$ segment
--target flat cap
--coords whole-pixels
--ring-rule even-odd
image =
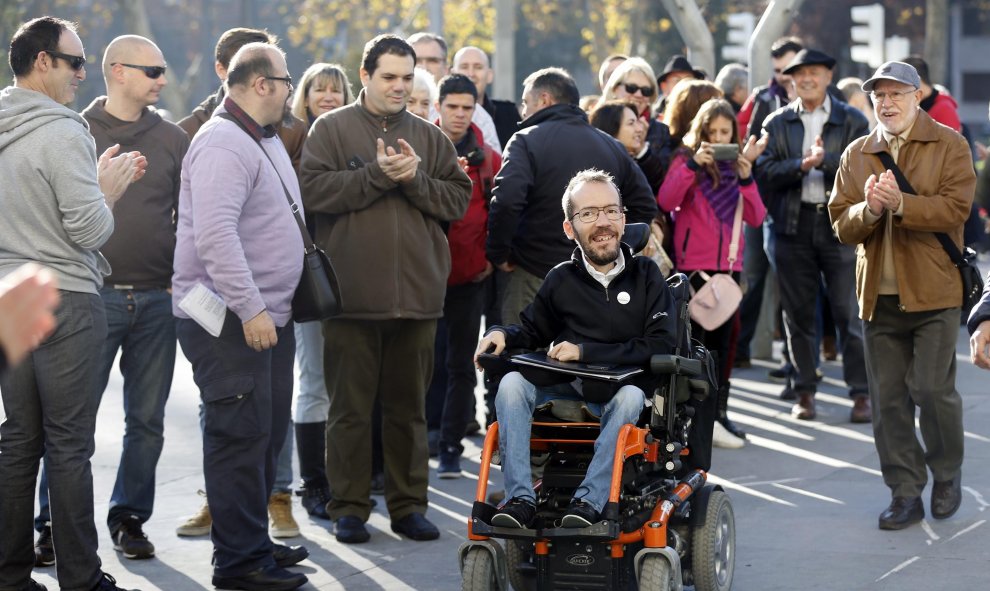
[[[862,85],[863,92],[871,92],[878,81],[883,80],[889,80],[905,84],[917,89],[921,87],[921,79],[916,69],[911,65],[903,62],[895,61],[890,61],[881,65],[870,79],[866,80]]]

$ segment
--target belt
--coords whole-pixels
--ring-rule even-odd
[[[827,213],[827,202],[819,203],[815,203],[801,202],[801,208],[806,210],[813,211],[817,213]]]

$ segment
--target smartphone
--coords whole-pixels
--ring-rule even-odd
[[[735,161],[738,159],[739,151],[739,144],[712,144],[711,146],[714,160],[719,161]]]

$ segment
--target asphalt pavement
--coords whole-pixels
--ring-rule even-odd
[[[961,329],[957,345],[957,384],[964,400],[966,457],[963,469],[964,502],[958,513],[944,522],[931,519],[900,532],[879,531],[876,518],[890,500],[882,481],[870,426],[849,424],[850,403],[841,376],[841,364],[825,363],[816,421],[802,422],[789,417],[790,403],[777,399],[781,386],[766,381],[766,370],[776,366],[768,360],[734,373],[730,414],[749,434],[748,444],[740,450],[715,450],[711,480],[729,491],[736,515],[737,545],[733,591],[809,590],[925,590],[937,588],[967,590],[990,589],[990,528],[987,524],[990,493],[990,402],[987,397],[989,374],[969,363],[966,331]],[[165,448],[159,465],[155,513],[144,529],[158,551],[150,560],[127,560],[114,550],[104,521],[118,461],[123,428],[120,375],[114,371],[99,414],[93,466],[97,504],[95,509],[103,567],[127,589],[182,591],[211,589],[210,538],[178,538],[174,529],[199,508],[202,499],[195,492],[203,487],[197,392],[188,365],[180,353],[166,419]],[[431,460],[429,517],[441,528],[441,538],[431,542],[412,542],[391,532],[382,500],[369,521],[372,536],[369,544],[345,545],[335,542],[328,522],[309,518],[295,499],[294,512],[303,533],[285,543],[307,545],[312,556],[295,569],[311,579],[305,590],[453,590],[461,587],[455,550],[465,539],[467,517],[476,486],[481,436],[466,439],[462,479],[438,480]],[[35,570],[35,579],[55,591],[54,567]],[[501,487],[501,474],[493,469],[491,487]],[[930,484],[924,496],[927,511]]]

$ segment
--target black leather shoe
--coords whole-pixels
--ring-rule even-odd
[[[601,520],[599,513],[588,503],[580,499],[573,499],[570,504],[567,512],[562,519],[561,523],[561,527],[566,528],[577,528],[588,527]]]
[[[47,591],[47,588],[39,583],[31,579],[26,587],[22,588],[22,591]]]
[[[290,591],[299,587],[308,582],[307,577],[300,573],[293,573],[277,566],[272,565],[238,576],[231,576],[223,577],[214,575],[211,582],[217,589],[251,591]]]
[[[961,502],[961,478],[957,477],[951,480],[942,482],[936,481],[933,484],[931,496],[931,512],[933,517],[937,519],[945,519],[951,517],[959,509]]]
[[[363,521],[356,516],[350,515],[337,518],[335,536],[338,542],[347,544],[366,543],[370,538],[370,534],[366,528]]]
[[[420,513],[411,513],[399,519],[391,521],[391,527],[392,531],[406,536],[415,541],[423,541],[434,540],[439,537],[439,530],[433,523],[426,519],[424,515]]]
[[[281,568],[285,568],[296,564],[309,557],[309,552],[307,548],[303,546],[291,546],[273,543],[273,557],[277,566]]]
[[[894,496],[891,503],[881,514],[879,518],[879,528],[883,530],[900,530],[923,520],[925,514],[923,504],[920,497],[906,497]]]

